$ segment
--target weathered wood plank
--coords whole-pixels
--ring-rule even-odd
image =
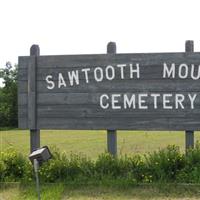
[[[18,118],[18,127],[22,129],[28,129],[29,127],[28,126],[27,117],[21,117],[20,114],[22,113],[19,113]]]
[[[197,74],[200,62],[200,53],[165,53],[143,54],[112,54],[88,55],[50,56],[37,56],[37,71],[32,72],[28,64],[33,65],[33,57],[20,57],[19,61],[19,110],[19,119],[22,120],[33,115],[33,109],[30,107],[35,104],[38,108],[34,111],[38,121],[38,126],[32,126],[35,122],[30,126],[38,128],[95,129],[106,129],[110,130],[121,129],[136,129],[141,130],[145,129],[158,130],[193,130],[189,128],[200,130],[200,79],[194,80],[190,77],[192,68],[191,64],[195,65],[194,69]],[[164,94],[172,94],[172,99],[170,96],[170,104],[173,105],[173,110],[162,109],[163,101],[162,97],[157,99],[157,110],[153,107],[155,103],[153,99],[148,97],[145,104],[149,106],[147,110],[138,109],[138,99],[135,104],[136,109],[125,109],[115,110],[111,108],[111,95],[114,94],[122,95],[117,98],[117,105],[123,107],[123,95],[127,94],[129,98],[133,94],[137,95],[144,93],[148,95],[158,93],[162,96]],[[89,81],[87,84],[85,74],[80,73],[78,85],[70,86],[67,73],[76,70],[80,71],[85,68],[90,68],[88,75]],[[121,72],[117,66],[118,64],[135,65],[137,62],[140,66],[140,77],[130,78],[130,73],[127,66],[122,78]],[[162,79],[163,62],[165,62],[169,65],[176,63],[174,78]],[[178,64],[188,64],[189,76],[183,79],[179,78],[180,73]],[[107,65],[113,65],[115,72],[115,77],[112,81],[105,78],[106,70]],[[174,98],[175,94],[180,94],[184,95],[184,110],[179,104],[179,109],[175,109],[176,102]],[[99,82],[94,78],[94,72],[97,67],[101,67],[103,71],[103,80]],[[103,103],[108,102],[110,107],[107,109],[100,108],[100,98],[102,94],[107,94],[110,99],[103,99]],[[51,90],[47,89],[46,76],[50,74],[55,84],[55,88]],[[59,72],[63,74],[66,85],[58,89],[58,76]],[[195,101],[195,109],[191,109],[191,103],[187,95],[192,95],[197,94]],[[35,78],[38,82],[31,86],[29,84]],[[19,125],[24,127],[29,123],[23,122]],[[30,97],[35,95],[35,98]],[[28,102],[28,95],[30,100]],[[35,88],[35,94],[33,88]]]
[[[171,63],[172,62],[176,62],[177,64],[186,63],[199,63],[199,59],[200,53],[196,52],[192,54],[182,53],[165,53],[159,54],[161,53],[142,54],[138,53],[139,54],[108,54],[86,55],[81,55],[59,56],[40,56],[38,60],[38,65],[42,68],[47,68],[51,67],[54,68],[61,67],[59,68],[73,67],[73,68],[81,66],[82,67],[104,67],[108,65],[124,64],[134,63],[139,62],[141,66],[151,66],[158,65],[158,63],[167,62]]]
[[[179,68],[179,64],[184,63],[184,64],[188,64],[189,73],[190,75],[191,70],[191,61],[190,63],[187,59],[182,62],[180,61],[171,60],[173,61],[159,61],[156,63],[146,63],[142,64],[141,62],[115,63],[112,66],[112,63],[108,64],[113,67],[115,75],[115,80],[121,80],[122,74],[124,75],[123,79],[127,80],[130,79],[130,64],[132,64],[134,69],[136,64],[137,63],[139,63],[140,69],[140,80],[162,80],[163,70],[163,63],[167,63],[169,67],[172,63],[176,62],[175,69],[175,77],[178,77]],[[79,65],[78,67],[71,66],[61,67],[58,66],[54,67],[43,68],[42,66],[38,69],[37,74],[37,80],[42,81],[40,80],[45,81],[47,75],[52,75],[52,78],[54,81],[58,80],[58,74],[61,73],[66,81],[67,82],[69,81],[68,74],[69,73],[78,71],[80,82],[84,82],[85,80],[85,74],[84,69],[88,69],[88,80],[92,82],[94,79],[95,70],[100,67],[102,69],[103,75],[103,81],[107,80],[106,79],[105,72],[106,74],[106,67],[109,65],[96,66],[98,65],[93,65],[85,67],[83,65]],[[20,80],[27,80],[27,69],[25,68],[20,68],[19,70],[19,74]],[[198,71],[199,61],[197,60],[194,62],[192,62],[195,66],[194,67],[194,75],[196,75]],[[121,72],[121,69],[118,64],[123,64],[127,65],[123,68],[123,72]],[[132,79],[133,80],[138,80],[135,75]],[[190,78],[185,78],[188,79]]]
[[[99,105],[100,101],[100,97],[103,93],[53,93],[39,93],[37,97],[37,104],[40,105],[75,105],[79,104],[83,106],[84,105],[89,105],[94,104]],[[118,93],[122,95],[121,96],[117,98],[118,102],[118,104],[122,105],[123,103],[123,95],[125,94],[130,98],[132,94],[136,94],[136,105],[138,105],[138,94],[142,94],[137,92],[135,93],[128,92],[122,93],[124,92]],[[175,100],[174,95],[177,93],[173,92],[164,93],[166,92],[160,92],[161,97],[159,98],[158,99],[158,105],[162,105],[162,95],[165,94],[172,94],[172,96],[170,99],[171,104],[175,106]],[[196,106],[200,105],[200,93],[198,93],[190,92],[191,95],[197,94],[195,101]],[[190,101],[188,97],[188,92],[182,92],[181,94],[185,96],[186,97],[184,100],[184,105],[189,105]],[[26,99],[27,97],[25,93],[20,95],[23,100],[21,100],[21,104],[19,105],[26,105]],[[147,105],[153,105],[154,101],[154,99],[150,96],[144,99],[148,99]],[[109,102],[111,99],[111,95],[114,93],[106,93],[109,97]],[[190,111],[194,113],[194,109]],[[196,111],[200,112],[200,109]],[[103,99],[104,103],[105,99]]]
[[[121,63],[140,62],[142,66],[143,65],[156,65],[160,62],[168,61],[171,62],[175,62],[178,64],[185,62],[183,63],[199,63],[199,60],[200,52],[195,52],[191,54],[183,53],[185,52],[179,52],[181,53],[175,52],[177,53],[146,53],[124,54],[115,54],[117,55],[110,54],[106,54],[74,55],[64,55],[44,56],[40,56],[38,59],[38,66],[41,68],[57,68],[58,66],[62,68],[71,67],[78,67],[76,66],[88,67],[95,66],[93,67],[99,66],[103,66]],[[29,57],[25,56],[19,58],[23,59],[29,59],[27,58]],[[26,68],[25,64],[19,68]]]
[[[26,89],[26,93],[23,94],[23,98],[21,94],[22,93],[23,93],[24,88],[20,86],[23,84],[19,81],[21,80],[19,76],[18,77],[18,127],[22,127],[20,128],[24,129],[28,127],[27,120],[28,122],[28,111],[27,113],[25,117],[25,118],[22,119],[20,116],[21,116],[21,107],[19,106],[24,105],[28,106],[27,105],[28,103],[28,96],[27,91]],[[24,59],[23,57],[21,58],[19,58],[18,63],[20,67],[19,68],[23,66],[26,67],[28,66],[28,59]],[[27,77],[27,73],[26,75],[26,79],[28,79]],[[24,84],[27,85],[27,82]],[[27,108],[26,106],[26,110]]]
[[[159,81],[153,80],[149,80],[145,81],[139,80],[138,81],[134,80],[130,80],[118,81],[114,80],[112,81],[105,81],[102,83],[98,83],[96,82],[88,84],[87,83],[71,87],[72,86],[63,87],[65,86],[59,87],[61,88],[56,87],[56,88],[51,90],[47,88],[47,84],[45,82],[39,81],[37,83],[38,93],[89,93],[87,92],[96,93],[107,93],[114,92],[112,93],[119,92],[137,92],[135,93],[142,92],[164,92],[162,91],[169,92],[183,92],[181,91],[190,92],[200,92],[200,81],[184,80],[171,80],[173,81],[165,80]],[[25,93],[28,91],[27,82],[23,81],[19,81],[19,86],[20,92],[18,93]]]
[[[98,129],[103,130],[107,129],[114,130],[183,130],[188,130],[192,129],[199,130],[199,119],[194,120],[183,118],[174,120],[174,118],[168,118],[162,119],[158,118],[154,119],[148,118],[143,117],[143,119],[131,118],[119,118],[117,121],[110,118],[105,118],[107,119],[101,118],[102,119],[97,118],[93,119],[81,119],[75,118],[77,119],[53,118],[41,118],[38,122],[38,128],[43,129],[69,129],[82,130],[80,129],[87,130],[91,129],[96,130]]]
[[[84,107],[82,106],[84,105],[74,106],[68,105],[65,105],[61,106],[38,106],[38,120],[41,116],[41,118],[50,118],[54,117],[61,118],[68,118],[72,117],[83,118],[90,118],[111,117],[115,118],[126,117],[134,117],[143,118],[145,114],[145,116],[151,117],[155,116],[160,118],[171,117],[175,119],[178,118],[183,118],[187,117],[192,118],[199,118],[199,111],[196,110],[200,108],[200,106],[193,112],[191,112],[189,108],[184,109],[184,113],[183,115],[183,111],[174,109],[172,110],[158,109],[156,110],[151,107],[150,109],[146,110],[142,110],[126,109],[118,110],[108,109],[104,111],[104,110],[100,109],[98,105],[88,105]],[[27,111],[26,107],[20,107],[19,117],[25,118],[27,115]],[[172,117],[174,115],[177,117]]]

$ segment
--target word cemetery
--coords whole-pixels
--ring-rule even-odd
[[[135,54],[115,54],[73,55],[41,56],[23,56],[19,57],[19,127],[26,129],[32,127],[36,129],[79,129],[136,130],[200,130],[200,53],[188,52],[183,53],[165,53]]]

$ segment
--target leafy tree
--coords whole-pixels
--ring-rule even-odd
[[[11,127],[17,127],[18,120],[17,113],[17,66],[12,66],[10,62],[7,62],[5,68],[1,68],[0,71],[0,78],[4,79],[3,80],[4,85],[1,89],[0,87],[0,127],[6,127],[4,126]]]

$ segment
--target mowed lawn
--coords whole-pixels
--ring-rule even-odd
[[[61,151],[76,153],[81,153],[85,154],[89,157],[95,159],[100,154],[106,151],[107,147],[107,135],[106,131],[88,131],[56,130],[41,130],[41,146],[45,145],[58,147]],[[117,134],[118,150],[118,154],[126,154],[130,155],[140,153],[138,154],[142,154],[154,151],[172,144],[180,146],[181,151],[184,151],[185,147],[185,134],[182,130],[182,132],[162,131],[164,132],[154,131],[118,131]],[[1,150],[12,147],[27,155],[29,154],[30,144],[30,135],[28,130],[11,130],[7,131],[0,131],[0,144]],[[195,142],[200,139],[200,133],[195,131]]]
[[[200,192],[199,185],[176,185],[172,184],[164,185],[138,185],[125,187],[123,186],[99,186],[68,186],[61,183],[56,184],[43,184],[41,190],[41,199],[44,200],[106,200],[104,199],[111,200],[157,200],[193,200],[200,199]],[[10,185],[3,184],[0,188],[0,199],[5,200],[37,200],[37,195],[34,185],[21,185],[16,183],[14,184],[8,184]]]

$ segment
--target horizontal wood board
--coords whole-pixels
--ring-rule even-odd
[[[194,70],[193,74],[197,76],[200,63],[200,53],[152,53],[150,54],[108,54],[84,55],[37,56],[36,60],[37,65],[36,68],[36,113],[37,121],[36,128],[41,129],[88,129],[135,130],[200,130],[200,79],[195,80],[191,77],[192,65]],[[19,113],[19,128],[27,129],[31,127],[28,119],[28,102],[31,101],[28,97],[28,68],[33,57],[31,56],[24,56],[19,58],[18,91]],[[174,77],[163,78],[163,68],[164,62],[170,68],[173,62],[175,65],[175,72]],[[124,107],[124,96],[130,98],[135,95],[135,103],[128,107]],[[78,78],[79,82],[77,85],[75,80],[71,86],[68,74],[73,72],[79,74]],[[180,78],[180,73],[185,74],[184,67],[182,71],[179,69],[182,64],[187,65],[188,76],[184,78]],[[51,89],[47,89],[48,84],[45,78],[50,75],[55,87]],[[135,71],[131,78],[130,65],[135,69],[137,64],[139,64],[139,78]],[[59,87],[59,75],[61,73],[66,85]],[[110,105],[104,110],[100,105],[100,99],[102,95],[108,95],[101,100],[104,105]],[[95,69],[97,77],[100,77],[99,67],[102,71],[103,77],[101,81],[95,79]],[[168,95],[165,100],[170,101],[166,103],[168,109],[164,108],[163,101],[164,95]],[[182,98],[179,96],[184,96],[184,100],[180,106],[176,98]],[[112,95],[119,95],[115,97],[115,108],[112,107]],[[85,69],[89,69],[88,74],[88,82],[83,71]],[[196,95],[192,108],[190,96]],[[155,100],[151,95],[159,95],[155,106]],[[121,71],[120,65],[124,64],[123,73]],[[139,94],[144,102],[139,102]],[[114,78],[112,78],[112,70],[114,70]],[[106,69],[108,76],[111,80],[106,77]],[[139,106],[143,106],[142,110]]]

